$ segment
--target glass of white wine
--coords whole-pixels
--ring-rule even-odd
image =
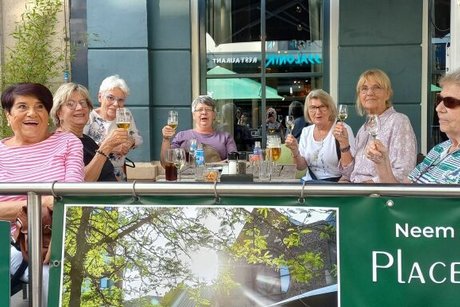
[[[174,129],[176,129],[178,125],[178,112],[176,111],[171,110],[170,112],[169,110],[168,121],[167,125]]]
[[[286,115],[286,122],[285,120],[286,126],[288,129],[288,134],[292,134],[292,132],[294,128],[295,123],[294,121],[294,117],[292,115],[288,115],[287,117]]]
[[[340,122],[344,122],[347,119],[348,115],[348,110],[347,105],[341,104],[339,105],[338,114],[338,118]]]
[[[181,171],[182,169],[185,165],[187,161],[186,157],[186,153],[184,149],[182,148],[174,148],[173,151],[172,161],[176,167],[177,168],[178,176],[178,181],[181,181]]]
[[[125,108],[121,107],[116,110],[116,124],[118,128],[124,128],[122,129],[128,130],[130,126],[131,120],[131,115],[129,111]]]

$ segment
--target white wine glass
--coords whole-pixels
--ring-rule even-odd
[[[374,141],[376,139],[379,131],[380,125],[378,115],[374,114],[369,114],[368,117],[366,124],[367,132],[368,130],[369,135],[371,135]]]
[[[178,112],[176,111],[171,110],[170,112],[169,110],[168,120],[167,125],[174,129],[176,129],[178,125]]]
[[[286,122],[285,120],[286,126],[288,129],[288,133],[291,134],[292,134],[292,132],[294,128],[295,123],[294,121],[294,117],[292,115],[288,115],[287,117],[286,115]]]
[[[340,122],[344,122],[347,119],[348,115],[348,110],[347,105],[341,104],[339,105],[338,114],[338,118]]]
[[[181,181],[181,171],[182,169],[185,165],[187,161],[186,157],[186,153],[184,149],[182,148],[174,148],[173,151],[172,161],[176,167],[177,168],[178,176],[178,181]]]
[[[116,109],[116,124],[118,128],[122,128],[126,130],[129,130],[130,125],[131,121],[131,115],[129,111],[125,108],[123,107],[121,107]]]

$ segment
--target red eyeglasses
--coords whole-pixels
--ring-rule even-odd
[[[451,97],[444,97],[439,94],[437,94],[436,99],[436,106],[443,102],[445,107],[451,109],[456,108],[456,107],[460,106],[460,99],[458,99]]]

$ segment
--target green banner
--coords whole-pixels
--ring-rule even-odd
[[[2,248],[0,250],[0,258],[1,262],[0,267],[0,306],[9,306],[10,286],[10,275],[9,271],[10,261],[10,242],[11,238],[10,231],[11,226],[10,222],[6,221],[0,221],[0,240]]]
[[[190,306],[422,306],[452,306],[452,300],[457,297],[460,280],[460,256],[456,230],[460,229],[458,200],[442,198],[378,197],[309,197],[305,199],[282,197],[174,197],[143,197],[137,200],[126,197],[67,197],[55,205],[53,228],[53,250],[50,283],[50,306],[57,306]]]

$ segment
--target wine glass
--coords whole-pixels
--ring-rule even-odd
[[[366,127],[369,134],[370,135],[372,136],[373,140],[375,140],[377,136],[379,129],[380,123],[379,125],[379,120],[378,115],[374,114],[369,114],[368,117],[366,124]]]
[[[338,118],[340,122],[344,122],[347,119],[348,115],[348,110],[347,105],[341,104],[339,105],[338,114]]]
[[[123,107],[121,107],[116,109],[116,124],[118,128],[122,128],[126,130],[128,130],[130,126],[131,120],[131,115],[129,111],[125,108]]]
[[[292,134],[292,132],[294,128],[295,123],[294,122],[294,117],[292,115],[288,115],[287,117],[286,115],[286,119],[285,124],[286,122],[286,126],[288,129],[288,133],[291,134]]]
[[[175,148],[171,150],[173,150],[172,157],[172,163],[176,166],[178,174],[178,179],[180,182],[181,178],[181,171],[182,169],[185,165],[187,161],[186,156],[185,150],[182,148]]]
[[[177,111],[174,111],[173,110],[169,111],[169,112],[167,125],[174,129],[176,129],[178,125],[178,115]]]

